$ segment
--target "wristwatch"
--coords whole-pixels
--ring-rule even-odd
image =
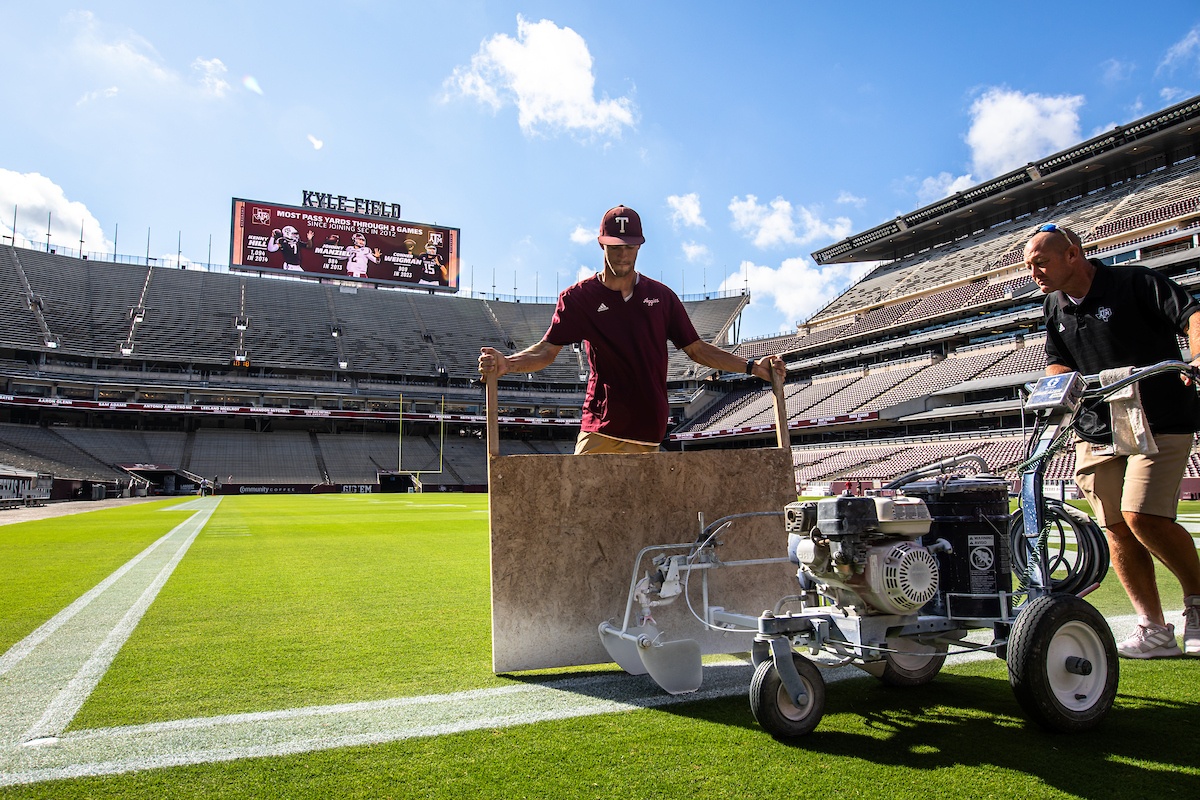
[[[747,359],[745,369],[745,374],[752,375],[755,364],[755,361],[752,359]]]

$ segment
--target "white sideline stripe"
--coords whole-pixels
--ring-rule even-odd
[[[444,735],[715,699],[745,693],[750,679],[750,666],[741,664],[706,666],[706,686],[694,694],[670,697],[646,678],[611,672],[603,677],[560,681],[538,685],[521,685],[443,695],[245,715],[68,733],[52,744],[23,748],[10,765],[0,761],[0,786],[191,764],[220,762],[253,757],[267,757]]]
[[[185,540],[117,624],[46,710],[41,718],[23,737],[26,741],[59,734],[65,729],[108,669],[116,655],[132,633],[159,592],[213,513],[217,504],[213,503],[205,510],[201,510],[176,529],[187,527],[192,529]]]
[[[36,647],[84,609],[97,597],[165,542],[173,536],[176,530],[172,530],[157,540],[94,587],[69,605],[26,637],[14,645],[0,657],[0,677],[29,655]]]
[[[738,696],[748,691],[752,669],[746,662],[706,663],[701,691],[676,697],[665,694],[647,677],[616,673],[445,694],[232,715],[71,732],[40,746],[27,746],[0,753],[0,786],[35,783],[48,780],[115,774],[139,770],[262,757],[270,757],[559,720]],[[821,670],[827,684],[866,674],[853,667]],[[993,658],[984,650],[950,655],[951,664]],[[1109,618],[1109,625],[1133,627],[1135,616]],[[991,634],[987,630],[973,633],[984,643]]]

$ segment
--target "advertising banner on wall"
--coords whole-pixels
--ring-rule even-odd
[[[333,212],[323,209],[297,207],[233,198],[230,265],[232,269],[269,273],[293,273],[302,276],[421,286],[453,292],[459,289],[459,261],[460,229],[405,221]]]

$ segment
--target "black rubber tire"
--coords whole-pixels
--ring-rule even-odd
[[[795,705],[783,684],[773,660],[767,660],[758,666],[751,681],[749,695],[751,710],[757,722],[776,739],[786,740],[803,736],[815,729],[824,713],[825,701],[825,683],[817,667],[805,657],[793,652],[792,657],[807,694],[807,701],[802,708]]]
[[[1094,607],[1074,595],[1053,594],[1036,598],[1020,612],[1013,624],[1007,650],[1007,664],[1011,686],[1019,704],[1031,720],[1052,732],[1078,732],[1092,729],[1102,722],[1115,700],[1119,677],[1119,665],[1115,641],[1106,620]],[[1085,659],[1091,664],[1091,674],[1082,676],[1067,669],[1067,660],[1072,657]]]
[[[908,651],[899,653],[885,653],[884,658],[885,666],[877,678],[885,685],[896,687],[913,687],[927,684],[937,676],[945,662],[948,648],[944,643],[925,645],[910,639],[887,639],[887,646],[892,649]]]

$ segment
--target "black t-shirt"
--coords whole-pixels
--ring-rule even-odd
[[[1111,267],[1092,259],[1096,272],[1087,295],[1078,306],[1059,290],[1048,295],[1043,303],[1047,328],[1046,351],[1048,364],[1057,364],[1085,374],[1097,374],[1102,370],[1129,366],[1144,367],[1165,360],[1179,360],[1181,356],[1176,334],[1186,334],[1189,316],[1200,310],[1200,305],[1179,285],[1152,269],[1137,266]],[[1200,427],[1200,408],[1195,389],[1184,385],[1176,373],[1149,378],[1139,384],[1142,403],[1151,431],[1160,434],[1192,433]],[[1081,410],[1078,420],[1079,435],[1090,442],[1111,442],[1107,403],[1099,402]]]

